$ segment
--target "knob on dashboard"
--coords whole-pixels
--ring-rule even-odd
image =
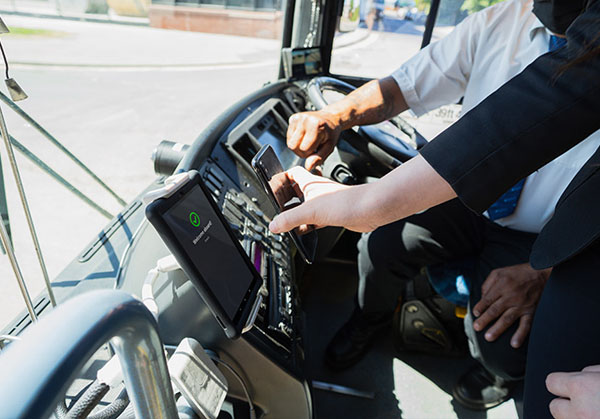
[[[189,145],[166,140],[162,140],[153,151],[151,158],[154,163],[154,170],[157,175],[171,175],[175,170],[189,148]]]

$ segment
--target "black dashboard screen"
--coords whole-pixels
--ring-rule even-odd
[[[254,278],[254,274],[239,252],[227,231],[214,211],[207,197],[199,186],[195,186],[180,199],[181,200],[164,214],[164,220],[172,231],[178,238],[189,258],[229,317],[234,318]]]
[[[288,169],[301,163],[301,158],[299,157],[286,146],[286,138],[277,130],[272,126],[263,132],[258,139],[258,141],[261,145],[270,145],[279,159],[284,169]]]

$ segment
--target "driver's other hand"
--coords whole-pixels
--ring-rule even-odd
[[[322,164],[325,159],[329,156],[337,143],[341,131],[341,127],[337,118],[333,114],[322,111],[316,111],[312,112],[305,112],[293,114],[290,118],[287,134],[287,146],[298,155],[303,158],[306,158],[305,167],[309,171]]]

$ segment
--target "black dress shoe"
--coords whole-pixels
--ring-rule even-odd
[[[458,403],[469,409],[476,410],[486,410],[496,406],[509,399],[512,391],[518,383],[517,381],[506,381],[496,376],[489,372],[481,365],[477,365],[470,370],[460,378],[453,390],[453,396]]]
[[[325,359],[326,364],[331,368],[337,370],[345,369],[357,363],[366,353],[371,345],[381,332],[387,328],[391,323],[391,314],[363,314],[361,310],[356,308],[351,317],[334,336],[326,348]]]

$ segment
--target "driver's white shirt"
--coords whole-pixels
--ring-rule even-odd
[[[539,56],[547,52],[550,34],[532,12],[532,0],[507,0],[468,17],[456,27],[454,31],[439,41],[428,46],[392,73],[412,111],[419,116],[448,103],[455,103],[463,96],[463,115],[521,71]],[[552,216],[558,199],[578,171],[600,145],[600,130],[578,145],[527,177],[515,211],[512,215],[495,221],[501,225],[517,230],[538,233]],[[477,141],[479,138],[465,138],[464,141]],[[522,109],[525,116],[528,109]]]

